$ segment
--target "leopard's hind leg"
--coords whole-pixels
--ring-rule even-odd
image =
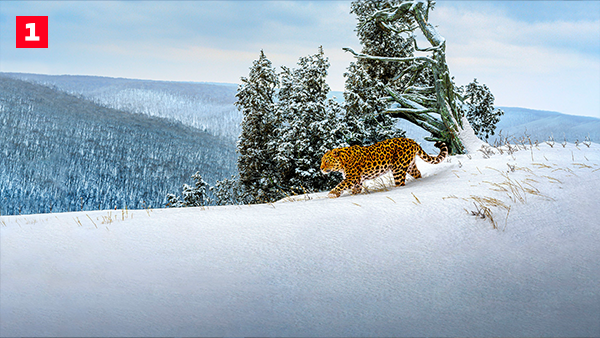
[[[394,167],[392,170],[393,175],[395,184],[397,186],[404,186],[407,172],[407,168],[405,167]]]
[[[408,174],[410,174],[413,178],[418,179],[422,177],[422,176],[420,172],[416,166],[414,159],[413,162],[409,165],[408,170]]]

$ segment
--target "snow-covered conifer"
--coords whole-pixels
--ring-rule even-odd
[[[167,194],[167,197],[166,195],[167,202],[166,206],[169,207],[183,207],[183,204],[178,196],[174,194]]]
[[[276,168],[273,159],[273,155],[268,148],[268,144],[273,139],[275,128],[275,96],[279,80],[270,60],[266,56],[262,50],[258,59],[253,62],[248,78],[242,77],[242,83],[238,88],[236,105],[243,115],[242,129],[237,146],[237,151],[239,152],[238,165],[240,188],[243,192],[243,200],[247,203],[254,203],[272,200],[279,193],[274,183]]]
[[[358,58],[357,65],[362,61],[368,61],[372,68],[365,68],[368,74],[378,80],[377,85],[384,86],[386,93],[378,98],[389,103],[384,113],[392,117],[405,119],[431,133],[426,139],[430,141],[442,141],[447,144],[451,153],[456,154],[475,151],[485,143],[478,139],[466,118],[468,107],[456,93],[456,87],[451,77],[445,54],[447,41],[429,21],[429,12],[434,8],[435,0],[377,0],[363,1],[357,0],[352,3],[352,11],[357,14],[359,20],[357,31],[364,49],[360,54],[349,48],[343,48]],[[427,48],[419,48],[414,37],[418,28],[431,46]],[[396,65],[394,69],[386,65]],[[375,42],[369,46],[370,41]],[[388,83],[383,82],[388,79]]]
[[[215,201],[215,205],[234,205],[243,203],[243,199],[242,192],[240,185],[240,181],[234,175],[229,179],[225,179],[221,181],[217,181],[214,186],[209,189],[213,194]]]
[[[379,98],[389,95],[386,90],[386,85],[397,90],[401,85],[401,80],[399,76],[408,65],[401,63],[392,63],[367,59],[359,59],[355,62],[352,62],[344,75],[346,79],[344,96],[345,100],[345,111],[344,120],[349,129],[348,141],[353,144],[367,145],[395,137],[404,136],[403,132],[395,127],[395,119],[383,113],[387,110],[387,103]],[[372,55],[388,57],[405,57],[411,55],[413,50],[410,42],[398,32],[386,30],[369,18],[377,11],[392,3],[398,3],[398,1],[353,1],[351,12],[357,16],[358,23],[356,31],[362,46],[362,53]]]
[[[335,100],[326,98],[330,88],[326,81],[327,71],[329,67],[328,59],[325,55],[321,46],[317,54],[300,58],[296,70],[284,67],[281,76],[281,86],[277,113],[279,121],[276,136],[271,145],[276,154],[275,158],[279,172],[277,179],[277,185],[283,193],[300,193],[327,189],[333,184],[332,179],[321,174],[319,169],[321,156],[328,150],[344,145],[342,136],[346,133],[340,118],[342,111],[341,107]]]
[[[167,194],[167,206],[172,207],[193,207],[204,206],[208,205],[212,202],[207,194],[207,191],[209,188],[208,184],[203,180],[199,172],[197,172],[191,177],[195,180],[194,187],[187,184],[184,184],[182,188],[182,197],[180,198],[173,194]]]
[[[475,78],[474,81],[466,86],[466,90],[464,92],[464,102],[468,105],[469,109],[466,115],[471,125],[477,136],[486,140],[495,132],[496,126],[504,112],[500,109],[494,109],[494,96],[485,84],[479,84]],[[462,91],[461,87],[458,91]]]

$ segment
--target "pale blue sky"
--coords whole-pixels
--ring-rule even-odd
[[[299,57],[315,53],[322,44],[331,64],[328,81],[334,91],[343,91],[343,73],[353,57],[342,51],[342,47],[361,48],[354,32],[355,18],[349,13],[350,1],[185,1],[181,2],[141,1],[128,2],[112,1],[2,1],[0,5],[0,71],[54,74],[94,75],[161,80],[238,83],[240,76],[247,76],[249,67],[262,49],[276,66],[294,66]],[[466,84],[475,78],[489,86],[496,98],[496,104],[557,111],[570,114],[600,117],[600,1],[439,1],[429,19],[448,41],[447,54],[450,70],[458,84]],[[23,15],[49,15],[49,49],[15,49],[15,16]]]

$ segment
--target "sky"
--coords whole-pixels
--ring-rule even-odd
[[[172,81],[239,83],[240,77],[248,75],[249,68],[262,49],[276,67],[295,67],[299,57],[315,54],[321,44],[331,64],[328,81],[333,91],[344,91],[344,72],[354,57],[341,49],[346,46],[358,51],[362,48],[355,34],[356,17],[350,13],[350,1],[43,1],[4,1],[0,2],[0,72],[20,72],[50,74],[90,75]],[[459,85],[467,84],[475,78],[489,87],[496,98],[495,105],[557,111],[567,114],[600,117],[600,1],[439,1],[429,20],[447,40],[447,60],[451,74]],[[49,16],[49,49],[17,49],[15,45],[15,16]]]

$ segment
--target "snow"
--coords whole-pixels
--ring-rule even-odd
[[[600,209],[595,198],[600,187],[600,145],[543,144],[514,152],[505,147],[488,156],[458,155],[435,166],[416,160],[424,178],[407,180],[406,187],[386,187],[390,177],[371,183],[369,193],[329,199],[324,192],[264,205],[149,210],[117,210],[0,217],[0,336],[600,336]],[[483,197],[505,207],[488,206],[497,225],[472,214]]]
[[[459,132],[459,137],[464,145],[465,149],[468,154],[478,154],[478,151],[484,147],[488,146],[488,144],[480,140],[476,135],[472,127],[469,122],[464,115],[462,118],[462,124],[463,128]]]

